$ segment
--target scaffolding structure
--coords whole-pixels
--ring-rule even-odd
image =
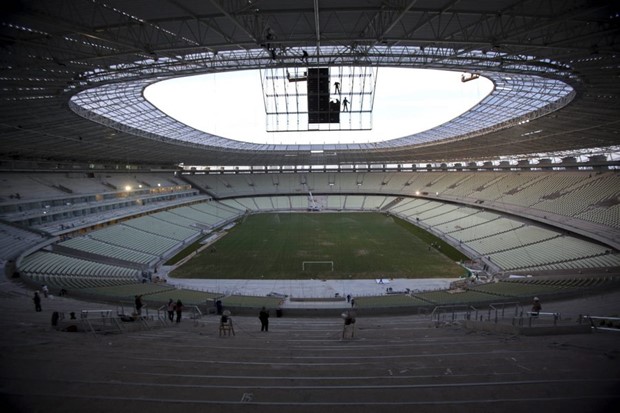
[[[275,67],[261,70],[261,79],[266,117],[266,131],[273,132],[325,131],[352,130],[372,130],[372,115],[377,75],[377,67],[305,67]]]

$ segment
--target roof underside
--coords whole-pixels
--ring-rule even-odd
[[[619,145],[620,100],[619,11],[610,1],[496,0],[349,1],[275,0],[133,0],[42,0],[11,2],[9,13],[2,13],[0,33],[0,152],[3,158],[161,165],[258,165],[445,162],[495,158],[506,155],[573,150]],[[218,146],[203,142],[181,142],[170,139],[165,133],[147,133],[104,119],[89,120],[70,110],[70,98],[86,89],[106,87],[125,92],[127,82],[145,85],[157,79],[181,75],[282,66],[298,66],[300,51],[308,51],[310,65],[360,65],[432,68],[482,73],[496,79],[512,75],[534,75],[570,84],[576,92],[570,103],[526,116],[530,122],[504,123],[478,131],[467,130],[433,141],[412,138],[397,144],[327,148],[322,154],[311,154],[308,148],[265,148]],[[141,112],[161,116],[146,105]]]

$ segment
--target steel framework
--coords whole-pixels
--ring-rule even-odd
[[[444,0],[431,1],[397,0],[286,1],[280,0],[156,0],[148,2],[116,0],[26,0],[8,3],[0,18],[0,149],[2,160],[24,159],[121,165],[281,165],[293,163],[297,165],[468,161],[539,152],[581,151],[620,144],[619,35],[620,12],[614,2],[599,0],[497,0],[492,2]],[[309,65],[316,67],[379,67],[386,66],[433,68],[480,74],[495,81],[495,91],[481,106],[432,131],[372,145],[327,145],[314,152],[310,146],[234,144],[224,137],[196,133],[168,119],[139,98],[142,89],[154,81],[182,75],[238,70],[298,67],[306,52]],[[151,131],[149,124],[159,125]]]

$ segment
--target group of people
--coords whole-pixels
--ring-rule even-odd
[[[183,306],[182,300],[178,299],[175,303],[173,299],[169,299],[167,306],[168,319],[173,323],[175,320],[175,315],[176,313],[176,322],[179,324],[182,318]],[[142,295],[135,295],[135,312],[138,317],[141,316],[144,305],[142,301]]]
[[[180,323],[182,318],[183,304],[179,298],[175,303],[171,298],[167,305],[167,311],[170,322],[174,322],[176,313],[176,323]]]
[[[168,317],[171,322],[175,322],[175,313],[176,315],[176,323],[180,323],[184,307],[182,301],[179,299],[175,302],[172,298],[168,300],[167,309]],[[268,332],[270,313],[263,305],[258,315],[261,325],[261,332]],[[220,299],[215,302],[217,314],[221,316],[220,325],[230,322],[230,311],[223,312],[223,305]],[[531,310],[531,315],[535,317],[541,312],[542,306],[538,297],[534,297]],[[345,321],[345,329],[355,323],[355,316],[353,312],[348,311],[342,315]],[[136,315],[141,316],[142,309],[144,305],[142,301],[142,295],[135,295],[135,307]],[[41,299],[38,291],[35,290],[33,300],[36,312],[42,312]],[[45,297],[48,297],[49,291],[47,286],[43,284],[42,290]],[[347,295],[347,300],[354,308],[355,302],[351,295]]]
[[[166,307],[168,318],[170,322],[175,322],[175,313],[176,315],[176,322],[180,324],[184,307],[182,301],[179,299],[175,302],[171,297],[168,302]],[[135,310],[137,316],[141,316],[142,309],[144,306],[142,300],[142,295],[135,295]]]
[[[261,325],[261,332],[268,332],[269,326],[269,322],[270,314],[268,310],[263,306],[259,312],[258,318],[259,318]],[[225,310],[217,313],[221,315],[220,320],[220,334],[224,326],[229,326],[232,330],[232,323],[231,314],[229,310]],[[218,310],[221,310],[222,306],[221,303],[217,306]]]
[[[351,307],[355,307],[355,300],[349,293],[346,297],[347,301],[347,303],[350,303],[351,305]]]
[[[346,96],[342,102],[342,111],[348,111],[349,103],[349,102]],[[338,81],[334,82],[334,89],[335,93],[339,95],[340,97],[341,93],[340,82],[336,82]],[[336,99],[336,102],[340,103],[339,99]]]
[[[259,312],[258,317],[260,321],[261,325],[261,332],[269,332],[269,324],[270,312],[263,306]],[[343,314],[345,329],[355,324],[355,313],[351,311],[347,311],[347,312]],[[220,332],[223,325],[232,324],[231,315],[230,311],[227,310],[222,313],[220,320]],[[343,336],[344,338],[344,331]]]
[[[354,328],[356,321],[356,315],[354,311],[345,311],[341,316],[344,321],[343,338],[354,338]],[[268,310],[263,306],[260,311],[258,317],[261,324],[261,332],[268,332],[270,314]],[[531,312],[532,316],[537,316],[543,308],[538,297],[534,297]],[[226,311],[220,320],[220,324],[226,323],[230,322],[230,312]],[[349,295],[347,295],[347,300],[353,307],[355,304],[354,299]],[[219,301],[218,309],[221,310],[221,301]],[[221,312],[217,313],[221,315]]]

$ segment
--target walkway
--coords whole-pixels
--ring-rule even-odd
[[[189,279],[167,278],[168,271],[170,267],[162,267],[158,272],[158,276],[166,277],[169,284],[180,288],[184,288],[221,293],[227,295],[236,295],[265,296],[269,294],[276,294],[289,297],[283,308],[305,308],[314,306],[339,308],[343,307],[343,302],[324,302],[311,304],[306,302],[290,301],[290,298],[333,298],[337,296],[344,297],[348,295],[354,297],[383,295],[389,287],[394,291],[426,291],[447,289],[456,278],[408,279],[389,279],[377,280],[373,279],[351,280],[282,280],[226,279],[213,280],[205,279]]]

